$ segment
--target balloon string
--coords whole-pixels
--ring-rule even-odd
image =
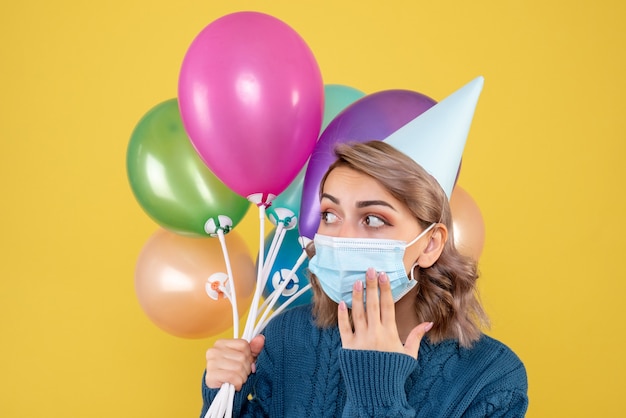
[[[254,336],[258,335],[260,331],[259,327],[270,313],[278,300],[282,293],[292,280],[295,272],[299,266],[295,266],[286,277],[282,277],[282,279],[278,286],[272,291],[261,306],[259,310],[261,312],[263,312],[257,322],[257,324],[253,333]]]
[[[265,289],[269,276],[278,254],[287,231],[282,223],[277,225],[272,242],[268,251],[268,256],[265,262],[263,273],[261,281],[261,285],[262,289]],[[260,310],[264,309],[261,306]]]
[[[264,226],[266,205],[258,205],[259,211],[259,251],[257,271],[257,278],[254,296],[251,303],[243,334],[243,338],[249,342],[263,330],[271,320],[285,309],[300,296],[311,288],[309,284],[290,297],[274,312],[270,314],[280,296],[306,258],[306,254],[304,250],[288,275],[260,307],[260,301],[262,292],[266,285],[272,268],[284,239],[287,230],[282,222],[278,224],[265,260],[265,230]],[[223,383],[204,417],[206,418],[217,418],[232,417],[235,391],[233,384]],[[225,292],[226,297],[230,300],[233,308],[233,318],[234,338],[238,338],[239,332],[238,328],[239,318],[235,291],[230,262],[226,248],[223,230],[219,229],[218,234],[224,255],[229,279],[228,284],[232,292]],[[259,319],[259,311],[264,312]]]
[[[229,386],[233,386],[228,383],[223,383],[218,393],[211,404],[206,414],[205,413],[205,418],[223,418],[225,413],[226,403],[228,399]]]
[[[284,290],[289,284],[296,272],[302,264],[306,256],[306,252],[303,251],[299,258],[292,269],[289,273],[287,278],[283,278],[283,280],[274,290],[268,297],[261,306],[259,310],[271,310],[280,296]],[[270,306],[266,308],[269,304]]]
[[[283,223],[278,223],[271,243],[268,250],[267,258],[264,263],[263,272],[264,270],[264,276],[269,275],[268,271],[272,269],[271,268],[273,263],[273,259],[275,259],[275,254],[277,254],[279,249],[282,242],[282,238],[281,235],[284,236],[283,232],[285,229]]]
[[[303,287],[295,294],[290,297],[278,307],[263,324],[259,325],[259,334],[274,317],[278,315],[284,310],[292,303],[303,294],[310,289],[311,289],[312,285],[308,284]]]
[[[217,233],[221,246],[226,266],[228,279],[225,288],[224,294],[231,303],[233,320],[233,338],[239,338],[239,318],[233,274],[225,239],[224,230],[218,229]],[[224,418],[226,413],[230,418],[232,415],[232,401],[229,402],[231,391],[234,396],[234,386],[225,382],[221,387],[206,414],[204,418]]]
[[[227,271],[228,282],[227,287],[229,291],[225,293],[230,301],[232,309],[233,325],[233,338],[239,338],[239,318],[236,294],[234,283],[235,281],[233,276],[232,269],[226,244],[224,232],[222,229],[218,229],[217,233],[221,246]]]
[[[231,383],[228,387],[228,397],[227,406],[226,410],[225,417],[231,418],[233,414],[234,394],[235,392],[234,387]]]
[[[267,324],[276,314],[276,312],[273,314],[266,320],[267,317],[273,308],[284,290],[293,279],[295,273],[300,267],[307,257],[307,254],[304,250],[289,273],[286,278],[283,278],[283,282],[272,292],[261,308],[265,307],[263,314],[258,321],[253,334],[255,336],[259,334],[264,329]],[[286,300],[281,306],[277,312],[284,310],[283,306],[287,306],[300,295],[303,293],[301,289],[300,291]]]
[[[243,338],[249,342],[252,338],[252,334],[254,329],[254,324],[257,318],[259,302],[263,287],[262,282],[264,259],[264,235],[265,205],[258,205],[259,211],[259,249],[257,277],[254,296],[251,303],[243,335]],[[206,413],[205,418],[223,418],[227,413],[230,418],[232,415],[232,407],[234,396],[234,385],[225,382],[221,387]],[[220,242],[222,242],[223,233],[219,229]],[[238,338],[238,330],[235,334],[234,338]],[[234,327],[239,325],[237,320],[237,325],[233,324]],[[230,263],[227,262],[227,269]],[[225,247],[223,244],[223,252]]]
[[[287,231],[294,227],[289,224],[297,219],[294,216],[276,220],[276,224],[277,226],[271,243],[268,252],[267,259],[264,265],[262,279],[262,288],[265,289],[271,272],[276,259]],[[266,299],[258,310],[262,311],[269,301]]]
[[[244,332],[243,338],[249,341],[252,339],[252,333],[254,329],[254,323],[257,319],[259,304],[263,288],[262,281],[264,258],[264,239],[265,205],[258,205],[259,211],[259,246],[258,265],[257,278],[255,292],[250,308]]]
[[[215,413],[214,411],[215,415],[216,418],[220,418],[224,417],[226,407],[226,403],[227,401],[226,397],[228,393],[228,385],[230,384],[225,383],[227,384],[223,384],[222,388],[220,390],[220,394],[221,394]]]

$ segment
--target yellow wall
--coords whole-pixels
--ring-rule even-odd
[[[626,415],[623,397],[626,274],[623,267],[626,231],[625,164],[626,151],[624,2],[616,1],[370,1],[212,1],[112,0],[107,2],[27,0],[0,5],[0,228],[1,241],[0,286],[0,417],[197,417],[200,405],[199,388],[207,340],[186,340],[168,335],[153,325],[140,309],[133,289],[133,270],[140,248],[158,227],[143,213],[130,191],[125,172],[125,155],[130,133],[142,115],[155,104],[175,96],[180,61],[193,37],[212,20],[236,10],[256,10],[271,14],[290,24],[311,45],[326,82],[344,84],[369,92],[392,88],[414,89],[440,100],[479,74],[486,80],[466,149],[460,183],[476,199],[486,220],[487,238],[481,262],[483,298],[494,324],[490,333],[510,345],[526,363],[530,381],[530,417],[616,417]],[[252,211],[240,229],[255,248],[257,219]]]

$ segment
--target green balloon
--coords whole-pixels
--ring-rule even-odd
[[[223,227],[226,232],[235,227],[245,215],[250,205],[249,201],[235,193],[222,183],[207,167],[196,152],[183,126],[176,98],[170,99],[155,106],[139,121],[132,134],[127,151],[127,176],[136,199],[147,214],[162,227],[183,235],[206,237],[205,224],[210,220]],[[224,216],[230,219],[230,226],[228,221]]]

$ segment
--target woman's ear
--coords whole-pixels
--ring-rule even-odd
[[[423,268],[431,267],[439,258],[445,246],[445,244],[448,238],[448,230],[444,223],[438,223],[434,228],[429,241],[426,247],[418,258],[418,265]]]

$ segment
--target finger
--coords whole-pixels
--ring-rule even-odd
[[[404,346],[406,354],[410,355],[417,360],[421,340],[424,336],[433,326],[433,322],[423,322],[414,328],[409,334],[406,341]]]
[[[256,373],[256,359],[262,350],[265,342],[265,337],[262,335],[258,335],[250,341],[250,346],[251,354],[253,358],[253,362],[251,365],[251,373]]]
[[[395,305],[393,299],[389,278],[385,272],[381,272],[378,277],[378,282],[380,290],[380,313],[381,321],[384,327],[390,329],[390,327],[396,324],[395,319]]]
[[[353,336],[354,336],[350,322],[348,311],[345,301],[340,301],[338,308],[338,326],[342,343],[342,348],[350,348]]]
[[[366,314],[368,322],[368,325],[372,326],[375,324],[379,324],[381,319],[378,290],[378,279],[376,270],[373,268],[369,268],[366,272]]]
[[[241,339],[223,339],[217,341],[206,353],[206,379],[207,386],[214,388],[219,386],[225,382],[233,384],[236,388],[241,386],[246,380],[251,371],[254,359],[251,352],[249,343],[245,340]]]
[[[364,309],[363,294],[363,281],[356,281],[353,286],[352,301],[352,317],[354,325],[354,333],[359,333],[360,331],[364,331],[367,327],[367,321],[365,315]]]
[[[251,353],[254,358],[258,357],[258,356],[262,350],[265,342],[265,338],[264,335],[260,334],[253,338],[250,342],[250,347]]]
[[[250,343],[244,339],[218,339],[212,347],[221,351],[235,352],[239,352],[247,354],[250,353]]]
[[[242,388],[243,384],[247,379],[247,375],[243,376],[241,374],[228,370],[214,370],[209,373],[208,370],[205,379],[206,386],[212,389],[218,389],[225,383],[229,383],[233,385],[238,392]]]
[[[213,348],[207,351],[207,362],[209,359],[209,355],[212,355],[219,360],[237,363],[251,363],[253,359],[249,343],[245,340],[241,339],[232,339],[228,340],[218,340],[215,344]]]
[[[251,365],[253,362],[251,357],[236,355],[231,354],[233,353],[222,353],[224,352],[214,353],[212,352],[207,354],[207,360],[206,367],[208,372],[223,371],[230,371],[243,376],[249,375],[251,371]]]
[[[230,383],[239,388],[246,380],[250,372],[250,367],[249,363],[242,363],[234,361],[219,356],[209,355],[206,367],[206,374],[205,381],[208,387],[213,388],[218,388],[224,383]]]

